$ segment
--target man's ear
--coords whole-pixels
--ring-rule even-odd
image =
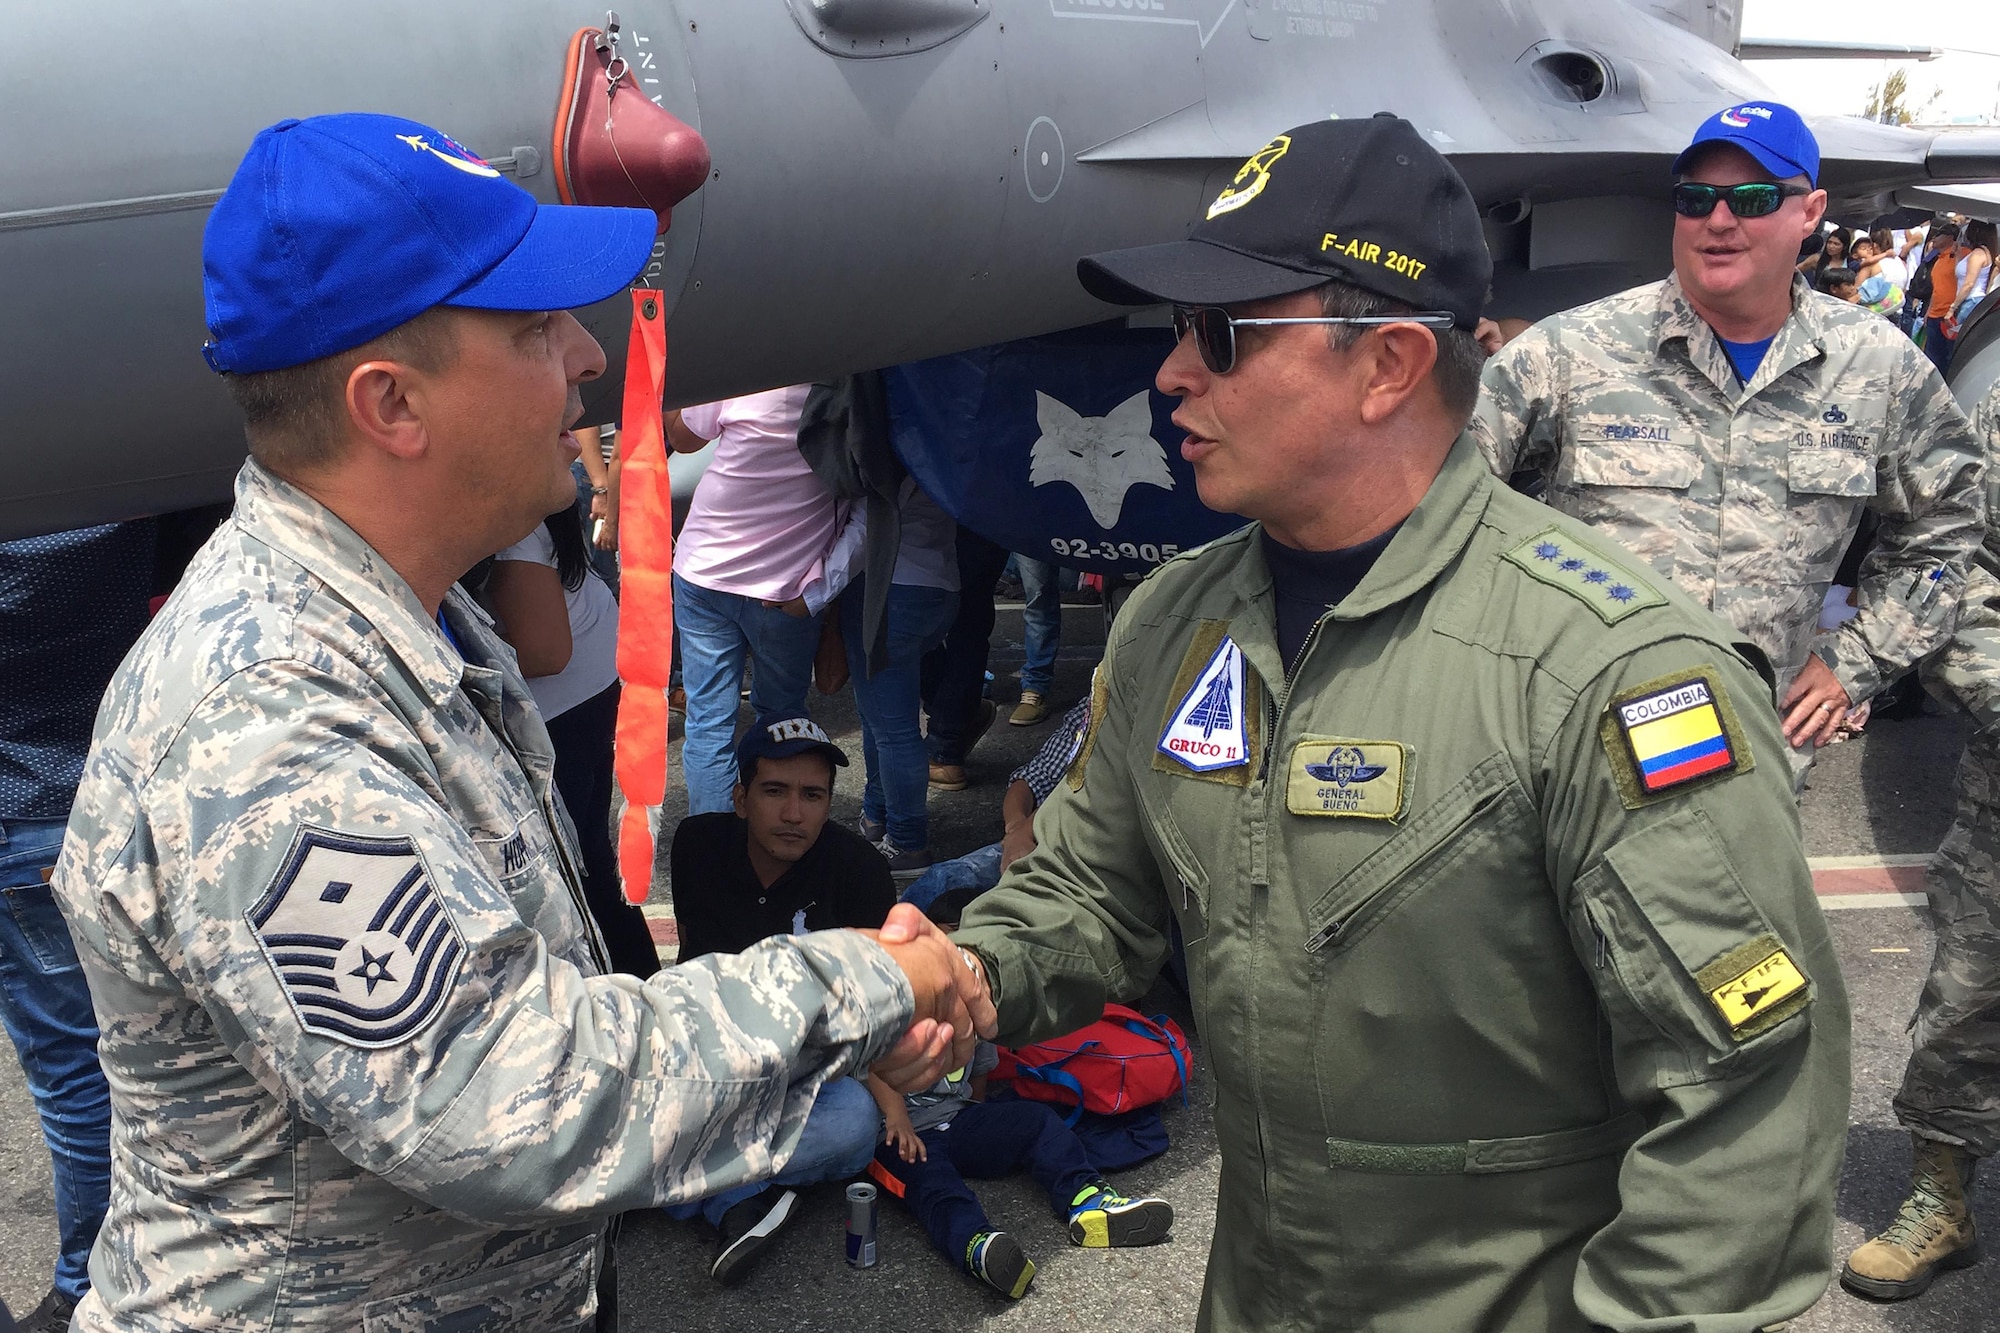
[[[423,456],[430,443],[421,408],[424,373],[406,363],[388,360],[371,360],[358,363],[348,374],[344,387],[343,401],[347,430],[357,436],[360,442],[406,462]]]
[[[1359,409],[1361,420],[1368,425],[1379,425],[1403,406],[1429,378],[1438,356],[1436,336],[1431,330],[1414,322],[1379,326],[1361,343],[1367,359]]]
[[[1820,230],[1828,204],[1829,196],[1824,189],[1816,189],[1804,198],[1803,219],[1804,225],[1800,239],[1801,243],[1808,237]]]
[[[747,819],[747,788],[740,780],[733,785],[732,792],[732,803],[734,812],[738,817]]]

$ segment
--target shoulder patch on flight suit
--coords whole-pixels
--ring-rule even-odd
[[[1809,999],[1809,984],[1776,937],[1765,933],[1726,954],[1697,973],[1696,981],[1729,1026],[1732,1039],[1740,1043],[1774,1026],[1805,1007]]]
[[[1666,604],[1667,599],[1648,579],[1634,573],[1626,562],[1607,556],[1560,528],[1551,527],[1507,552],[1505,558],[1541,582],[1571,594],[1595,612],[1608,626],[1639,610]]]
[[[1600,723],[1600,739],[1610,760],[1624,805],[1635,810],[1692,783],[1750,770],[1755,766],[1738,718],[1711,665],[1651,681],[1613,698]]]
[[[1084,785],[1084,776],[1108,703],[1109,685],[1102,662],[1093,671],[1091,685],[1090,710],[1084,728],[1078,739],[1065,772],[1066,780],[1073,791],[1081,791]]]
[[[465,952],[463,939],[413,842],[407,838],[375,838],[341,834],[304,826],[271,886],[245,914],[300,1023],[309,1031],[361,1048],[391,1047],[413,1037],[442,1012]]]
[[[1151,765],[1158,771],[1236,786],[1247,786],[1258,762],[1261,740],[1262,686],[1229,634],[1228,621],[1206,620],[1198,625],[1167,696],[1169,703]]]
[[[1396,820],[1403,812],[1407,787],[1409,749],[1400,742],[1309,736],[1295,744],[1287,778],[1286,801],[1290,814]]]

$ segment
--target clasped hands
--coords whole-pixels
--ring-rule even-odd
[[[970,1058],[976,1037],[992,1038],[997,1032],[997,1014],[983,972],[973,967],[945,933],[912,905],[897,904],[880,930],[871,934],[904,972],[915,995],[914,1021],[893,1049],[872,1067],[872,1072],[900,1093],[927,1088],[948,1071],[962,1067]]]

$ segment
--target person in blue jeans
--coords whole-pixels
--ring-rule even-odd
[[[904,480],[899,499],[900,537],[887,607],[888,663],[871,676],[862,621],[867,579],[857,578],[841,600],[842,631],[862,726],[866,779],[863,796],[863,834],[876,842],[900,883],[914,879],[934,862],[929,849],[927,803],[930,758],[920,726],[922,658],[943,641],[955,618],[960,594],[954,522],[910,479]]]
[[[20,1060],[51,1153],[59,1246],[52,1287],[39,1306],[18,1324],[27,1333],[57,1333],[68,1328],[74,1307],[88,1289],[87,1259],[108,1206],[110,1098],[97,1055],[98,1032],[84,974],[47,879],[58,858],[101,695],[122,657],[144,628],[153,573],[154,525],[132,522],[0,544],[0,1014]]]
[[[802,384],[669,412],[664,421],[666,440],[676,453],[692,454],[715,444],[675,544],[672,588],[685,698],[683,768],[691,815],[728,811],[736,777],[733,755],[743,677],[749,666],[751,707],[756,719],[805,713],[815,654],[821,637],[819,596],[838,592],[823,577],[841,527],[841,506],[798,451],[798,422],[810,387]]]
[[[1023,588],[1025,660],[1020,672],[1020,697],[1008,720],[1013,726],[1031,726],[1046,720],[1049,712],[1047,695],[1053,680],[1054,666],[1060,646],[1062,618],[1060,568],[1052,562],[1017,554],[1013,559]]]

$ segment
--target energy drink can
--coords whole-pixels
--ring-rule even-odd
[[[846,1258],[849,1265],[859,1268],[874,1267],[877,1262],[877,1189],[873,1184],[855,1183],[846,1188],[847,1217],[846,1222]]]

